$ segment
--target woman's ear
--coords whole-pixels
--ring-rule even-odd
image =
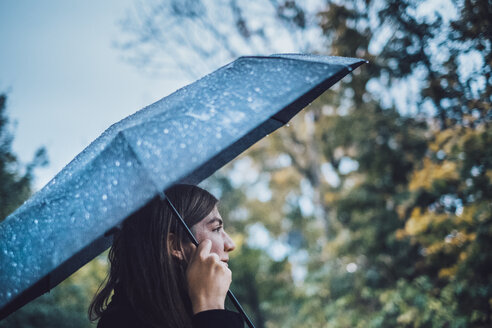
[[[178,239],[174,233],[169,233],[168,243],[168,247],[171,253],[171,255],[180,260],[184,260],[185,258],[182,248],[181,249],[178,245]]]

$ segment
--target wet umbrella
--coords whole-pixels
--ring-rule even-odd
[[[111,245],[111,230],[156,195],[177,182],[199,183],[263,137],[287,123],[294,115],[340,79],[365,61],[359,59],[308,55],[285,54],[266,57],[242,57],[113,125],[77,156],[41,190],[0,224],[0,320],[31,300],[48,291]]]

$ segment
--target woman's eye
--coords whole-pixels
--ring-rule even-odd
[[[220,226],[214,229],[212,230],[215,232],[219,232],[221,230],[222,226]]]

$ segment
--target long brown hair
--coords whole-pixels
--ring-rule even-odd
[[[191,327],[191,302],[188,296],[185,272],[187,264],[187,258],[179,259],[171,254],[171,250],[184,250],[183,246],[190,242],[168,202],[160,197],[155,197],[146,205],[134,213],[124,221],[122,228],[115,233],[112,246],[109,252],[110,269],[107,277],[92,300],[89,309],[89,319],[94,321],[101,317],[108,305],[112,292],[118,283],[118,288],[122,288],[132,308],[140,319],[151,326],[160,327]],[[179,184],[168,189],[165,193],[190,228],[211,213],[218,200],[208,192],[196,186]],[[172,246],[168,237],[172,233],[175,237]]]

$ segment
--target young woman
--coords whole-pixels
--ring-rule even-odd
[[[176,185],[166,191],[166,195],[190,228],[199,243],[198,248],[192,244],[167,200],[156,197],[124,221],[122,228],[115,233],[113,244],[109,253],[110,269],[108,277],[104,285],[96,294],[89,308],[89,316],[92,321],[99,319],[98,328],[119,327],[170,327],[176,328],[187,327],[199,328],[206,327],[244,327],[239,314],[224,309],[225,298],[231,281],[231,272],[228,268],[229,252],[235,249],[235,245],[223,228],[223,221],[217,209],[218,200],[208,192],[196,186],[186,185]]]

